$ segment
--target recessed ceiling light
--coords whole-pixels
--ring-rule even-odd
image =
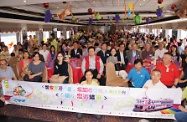
[[[92,2],[95,3],[95,1]]]
[[[57,5],[57,10],[59,8]]]
[[[71,5],[71,2],[70,3]]]
[[[141,4],[140,5],[141,7]]]
[[[26,3],[28,1],[25,0],[22,2]]]
[[[97,4],[97,6],[98,6],[98,5]]]
[[[144,1],[146,0],[142,0]]]
[[[118,5],[119,7],[119,2]]]

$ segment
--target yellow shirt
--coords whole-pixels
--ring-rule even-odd
[[[87,81],[84,81],[80,83],[83,85],[90,85],[99,86],[99,84],[94,80],[93,79],[91,84],[87,84]]]
[[[57,51],[57,43],[56,39],[55,39],[51,41],[51,46],[52,44],[55,48],[55,51]]]

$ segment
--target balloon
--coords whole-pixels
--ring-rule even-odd
[[[110,21],[114,20],[113,19],[113,17],[109,17]]]
[[[94,18],[95,18],[95,14],[92,14],[91,17]]]
[[[149,18],[146,18],[146,24],[149,24],[150,20]]]
[[[90,7],[88,10],[88,13],[92,13],[92,9]]]
[[[96,15],[96,19],[99,20],[101,19],[101,16],[98,12]]]
[[[124,22],[124,19],[123,19],[120,21]]]
[[[162,4],[163,0],[158,0],[158,4]]]
[[[89,26],[92,25],[93,20],[91,19],[93,18],[89,18]]]
[[[49,3],[43,3],[43,5],[46,9],[47,8],[49,7]]]
[[[137,13],[135,17],[134,16],[133,20],[135,23],[136,24],[140,24],[142,22],[142,18],[140,17],[138,13]]]
[[[176,4],[174,4],[171,6],[171,10],[172,8],[173,10],[177,8]]]
[[[45,17],[44,20],[46,23],[49,22],[52,17],[52,15],[50,11],[51,10],[47,10],[45,13]]]
[[[163,10],[161,9],[157,9],[156,12],[157,17],[160,17],[158,18],[162,17]]]
[[[164,6],[160,5],[158,6],[158,10],[159,8],[162,9],[163,7]]]
[[[133,8],[133,3],[129,3],[128,6],[129,10],[131,10],[132,12]]]
[[[132,12],[133,11],[129,10],[127,12],[127,17],[128,17],[132,16]]]
[[[77,20],[76,19],[73,15],[72,20],[73,21]]]
[[[119,22],[120,18],[119,14],[118,16],[117,14],[115,17],[116,22]]]

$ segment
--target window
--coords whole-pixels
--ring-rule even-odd
[[[16,33],[0,33],[1,42],[4,42],[7,47],[8,45],[9,52],[12,53],[13,49],[13,45],[17,44],[17,40]]]

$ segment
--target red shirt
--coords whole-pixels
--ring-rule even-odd
[[[161,77],[161,79],[160,79],[162,83],[166,85],[167,86],[173,86],[174,84],[175,79],[178,78],[179,78],[179,71],[177,67],[174,63],[171,62],[171,63],[168,68],[165,66],[163,62],[162,63],[158,63],[156,66],[156,68],[160,70],[162,74]]]

